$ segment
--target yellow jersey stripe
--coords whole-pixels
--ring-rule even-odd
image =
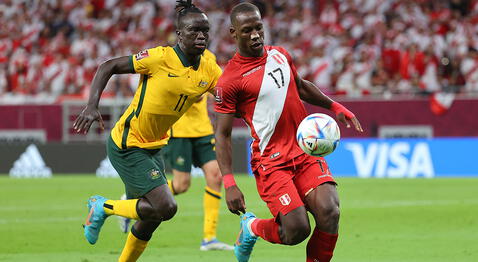
[[[140,97],[138,103],[137,109],[132,111],[130,115],[126,119],[122,137],[122,141],[121,146],[122,144],[122,149],[126,149],[127,147],[127,139],[129,132],[130,124],[131,120],[134,116],[138,117],[140,113],[144,99],[145,94],[148,80],[148,75],[142,75],[142,84]]]

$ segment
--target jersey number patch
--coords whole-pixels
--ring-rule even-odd
[[[174,109],[174,111],[180,112],[182,109],[185,103],[188,98],[188,95],[180,94],[178,101]]]
[[[281,68],[277,68],[267,74],[273,79],[276,84],[278,88],[284,87],[284,77],[283,72]],[[280,75],[281,82],[278,81],[278,76]]]

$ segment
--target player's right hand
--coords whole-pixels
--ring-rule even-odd
[[[85,134],[88,132],[91,126],[94,121],[98,121],[100,126],[101,130],[104,130],[104,123],[98,108],[92,108],[87,106],[80,114],[74,122],[73,125],[73,129],[78,133],[82,132]]]
[[[245,204],[244,197],[240,189],[236,186],[232,186],[225,189],[226,199],[226,201],[229,211],[237,215],[239,215],[246,212],[245,210],[246,208]]]

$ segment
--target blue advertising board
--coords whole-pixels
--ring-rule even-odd
[[[406,139],[379,139],[375,138],[359,139],[346,139],[341,139],[339,146],[331,155],[325,157],[334,176],[346,176],[366,178],[415,178],[422,177],[426,178],[441,177],[478,177],[478,153],[474,151],[478,148],[478,138],[458,138]]]
[[[478,147],[478,138],[434,138],[432,139],[342,139],[339,146],[335,152],[326,157],[333,174],[337,176],[356,176],[365,178],[372,177],[407,178],[424,177],[426,178],[460,176],[466,177],[471,176],[478,176],[478,155],[475,151]]]

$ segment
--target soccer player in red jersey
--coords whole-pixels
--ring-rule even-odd
[[[217,157],[223,177],[228,208],[231,212],[241,216],[241,230],[235,246],[235,255],[239,262],[248,261],[253,247],[258,236],[271,243],[295,245],[306,239],[311,231],[307,211],[312,213],[316,223],[313,233],[307,245],[307,262],[326,262],[331,260],[338,235],[339,203],[335,182],[324,159],[306,155],[298,146],[295,139],[295,132],[302,119],[306,117],[307,113],[301,100],[333,111],[339,121],[350,127],[349,120],[357,131],[362,132],[362,127],[354,114],[322,93],[314,84],[301,78],[297,73],[290,54],[282,47],[264,45],[264,32],[260,12],[255,5],[248,3],[241,3],[232,8],[230,34],[235,39],[238,51],[226,67],[216,86],[216,104],[215,109],[217,113],[216,142]],[[243,194],[234,181],[232,173],[231,133],[234,116],[240,116],[247,124],[253,137],[251,165],[255,176],[258,192],[269,208],[274,218],[268,219],[258,219],[254,214],[247,212]]]

